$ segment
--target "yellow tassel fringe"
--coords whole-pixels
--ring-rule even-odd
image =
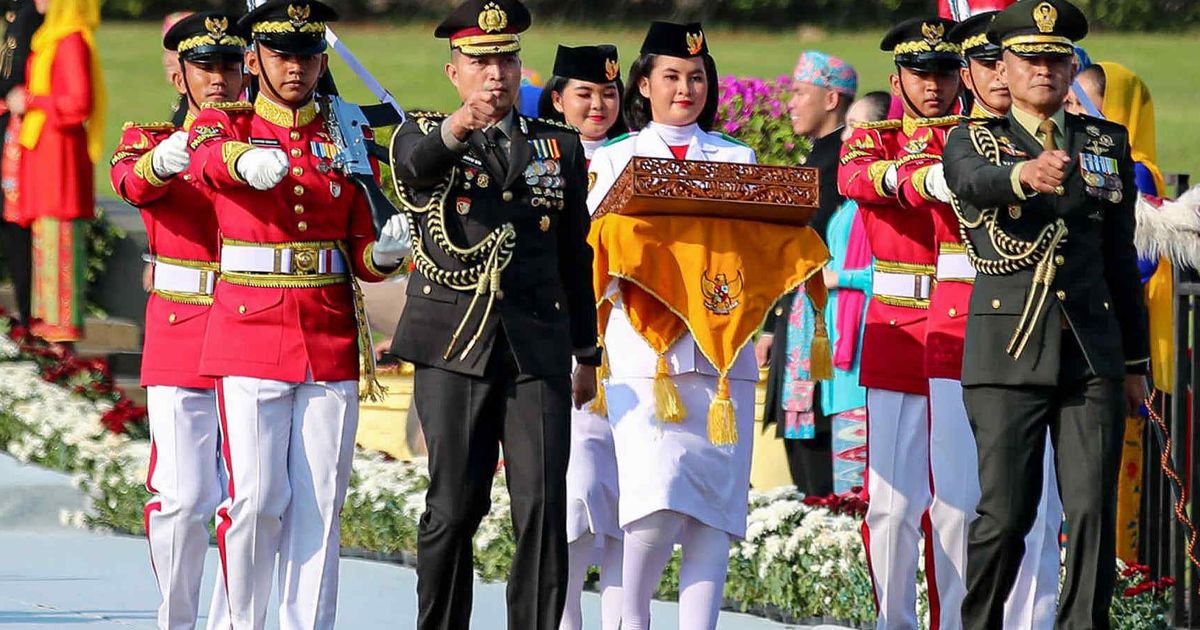
[[[603,349],[601,363],[597,370],[597,387],[596,396],[588,408],[589,412],[602,416],[607,416],[608,412],[605,383],[611,376],[611,368],[609,362],[608,354],[603,342],[603,336],[598,341],[598,345]]]
[[[832,350],[824,315],[824,309],[815,308],[814,335],[810,350],[810,373],[813,381],[833,379]]]
[[[730,384],[726,374],[719,377],[717,394],[712,402],[708,411],[708,434],[710,442],[715,445],[721,446],[736,445],[739,438],[736,423],[736,418],[734,406],[730,396]]]
[[[661,421],[669,423],[681,423],[686,417],[686,411],[677,388],[670,376],[668,364],[664,355],[658,357],[656,374],[654,378],[653,388],[656,414]]]

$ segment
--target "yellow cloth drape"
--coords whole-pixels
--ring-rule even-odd
[[[598,292],[606,291],[612,279],[618,279],[624,308],[632,327],[659,355],[659,375],[656,379],[656,408],[664,421],[682,421],[680,405],[670,401],[672,385],[666,375],[665,352],[686,332],[691,332],[699,349],[720,373],[717,396],[709,412],[709,435],[714,443],[736,443],[736,428],[730,433],[732,409],[728,394],[728,373],[740,351],[759,329],[776,300],[806,281],[818,313],[822,313],[825,291],[817,272],[829,259],[828,250],[812,228],[787,228],[763,223],[678,216],[638,217],[608,214],[594,223],[588,238],[596,253],[595,285]],[[821,359],[814,339],[814,372]],[[823,322],[818,322],[818,338],[824,331]],[[824,364],[829,362],[826,336]]]
[[[100,0],[51,0],[44,23],[35,33],[31,47],[33,58],[28,79],[29,93],[33,96],[45,96],[50,94],[52,87],[52,70],[58,44],[68,36],[79,33],[89,47],[93,101],[93,111],[87,126],[89,156],[93,163],[98,162],[103,150],[104,121],[107,101],[100,60],[94,36],[100,22]],[[30,151],[36,147],[46,120],[45,112],[38,110],[30,110],[24,119],[20,139],[22,146]]]

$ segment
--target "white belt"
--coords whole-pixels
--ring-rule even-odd
[[[873,276],[872,293],[877,296],[922,300],[928,300],[931,292],[932,279],[929,275],[891,272],[875,270]]]
[[[156,258],[154,262],[153,275],[153,288],[157,291],[163,291],[181,294],[213,295],[217,272],[213,270],[201,269],[177,265]]]
[[[936,277],[938,281],[973,281],[977,274],[966,253],[940,253],[937,258]]]
[[[221,252],[221,271],[239,273],[262,273],[295,275],[318,274],[344,274],[347,270],[346,263],[339,249],[326,247],[287,247],[223,244]]]

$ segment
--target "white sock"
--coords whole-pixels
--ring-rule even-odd
[[[622,578],[623,564],[623,541],[607,536],[602,536],[602,546],[599,550],[601,571],[599,587],[601,596],[602,630],[621,630],[621,619],[623,600],[623,582]]]
[[[723,592],[729,561],[730,538],[728,533],[702,524],[694,520],[690,520],[682,540],[683,554],[680,570],[680,589],[679,610],[681,630],[715,630],[723,597]]]
[[[560,625],[558,630],[582,630],[583,626],[580,600],[582,592],[590,567],[595,544],[595,536],[591,533],[586,533],[568,545],[568,580],[565,606]]]
[[[622,630],[648,630],[650,623],[650,603],[661,579],[662,572],[671,556],[674,544],[679,538],[687,517],[676,512],[658,511],[631,523],[625,527],[623,570],[624,593]]]

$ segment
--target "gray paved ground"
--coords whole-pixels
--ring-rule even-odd
[[[0,630],[94,629],[154,628],[157,591],[150,569],[145,543],[140,539],[72,529],[60,525],[59,514],[62,509],[80,509],[84,500],[63,475],[19,464],[6,454],[0,453]],[[394,565],[351,559],[342,559],[338,628],[347,630],[408,629],[415,626],[415,575],[411,570]],[[478,630],[502,630],[504,626],[504,585],[477,583],[472,627]],[[790,627],[741,615],[722,613],[719,630],[778,630]],[[656,627],[668,629],[677,627],[676,605],[656,603],[654,610]],[[599,602],[594,594],[585,594],[584,606],[589,628],[598,628]],[[209,592],[216,569],[216,552],[211,550],[206,568],[204,593]],[[273,615],[267,627],[277,627]]]

